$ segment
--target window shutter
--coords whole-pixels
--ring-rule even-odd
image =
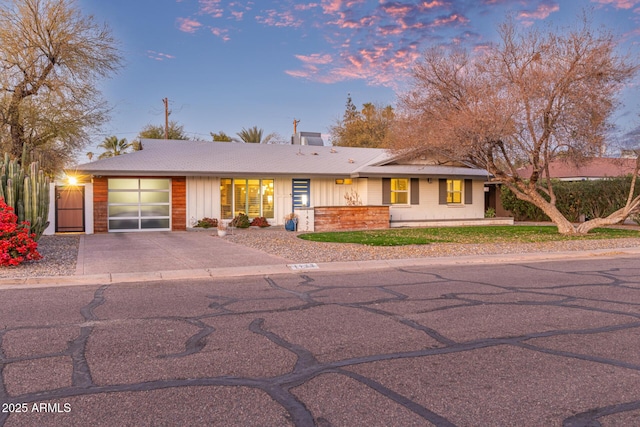
[[[411,198],[410,203],[413,205],[418,205],[419,203],[419,178],[411,178],[410,185],[410,189],[411,193],[410,196]]]
[[[464,203],[468,205],[472,204],[473,202],[473,181],[470,179],[465,179],[464,184]]]
[[[385,205],[390,205],[391,203],[391,179],[389,178],[382,178],[382,204]]]
[[[447,180],[445,179],[439,179],[439,204],[442,205],[446,205],[447,203]]]

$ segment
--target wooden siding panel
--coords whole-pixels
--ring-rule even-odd
[[[95,233],[102,233],[108,231],[108,177],[95,177],[93,180],[93,198],[94,210],[93,214],[94,230]]]
[[[186,230],[186,177],[172,177],[171,184],[172,193],[171,210],[171,215],[172,231],[182,231]]]
[[[321,231],[350,230],[373,229],[384,229],[389,228],[389,206],[335,206],[333,207],[318,207],[314,208],[314,231]]]

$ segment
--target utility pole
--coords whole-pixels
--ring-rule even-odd
[[[168,121],[169,115],[168,102],[168,98],[164,98],[163,101],[165,109],[165,139],[169,139],[168,137],[169,119]]]
[[[296,135],[297,131],[297,125],[300,121],[301,120],[296,120],[294,117],[293,123],[294,129],[293,134]]]

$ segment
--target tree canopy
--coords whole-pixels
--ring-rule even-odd
[[[157,125],[147,124],[140,132],[137,137],[137,139],[165,139],[165,127],[161,125]],[[183,126],[174,121],[169,121],[168,126],[167,132],[169,140],[185,140],[189,139],[186,135]]]
[[[222,131],[218,133],[210,132],[211,137],[212,137],[214,142],[229,142],[233,141],[232,138]]]
[[[387,146],[395,115],[393,108],[390,106],[381,107],[371,103],[364,103],[361,111],[358,111],[349,94],[347,101],[344,115],[342,119],[337,121],[330,129],[331,136],[333,145],[342,146],[379,148]]]
[[[118,139],[116,135],[108,137],[99,145],[97,147],[104,150],[99,156],[99,159],[107,158],[116,156],[126,154],[131,147],[132,149],[132,144],[128,143],[126,139]],[[93,154],[89,159],[90,161]]]
[[[242,131],[237,133],[238,136],[242,142],[248,143],[271,144],[280,144],[284,143],[284,139],[277,133],[273,132],[263,137],[264,131],[256,126],[254,126],[248,129],[244,128],[243,127]]]
[[[567,234],[584,233],[597,226],[620,222],[640,206],[640,199],[631,197],[633,186],[626,206],[608,217],[590,220],[576,227],[558,211],[549,172],[549,164],[560,155],[578,163],[603,152],[606,136],[611,127],[610,118],[618,104],[617,96],[622,86],[634,76],[638,68],[637,63],[617,53],[616,39],[609,31],[592,29],[589,17],[583,17],[574,27],[543,32],[535,28],[520,28],[509,18],[499,27],[500,43],[475,52],[439,47],[430,48],[415,68],[411,89],[401,97],[399,118],[393,145],[399,152],[418,155],[428,153],[436,157],[459,161],[486,169],[494,180],[506,185],[517,197],[537,205],[558,227],[559,232]],[[530,176],[519,176],[518,167],[531,166]]]
[[[43,167],[50,171],[60,169],[80,151],[89,139],[89,132],[96,129],[107,120],[108,109],[98,89],[98,80],[111,75],[120,68],[121,56],[110,30],[107,26],[96,23],[93,17],[82,15],[74,0],[0,0],[0,144],[3,150],[24,163],[28,163],[30,159],[22,159],[23,154],[41,157]]]

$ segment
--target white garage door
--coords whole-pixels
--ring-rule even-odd
[[[170,179],[132,178],[109,178],[108,183],[108,217],[109,231],[163,231],[170,230],[171,201],[170,184]]]

